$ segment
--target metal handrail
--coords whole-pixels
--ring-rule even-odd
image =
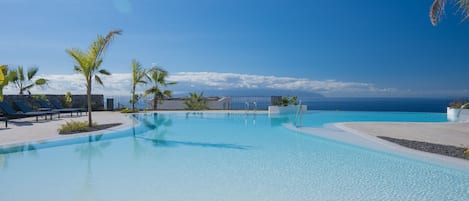
[[[302,127],[302,114],[303,112],[301,104],[301,100],[300,100],[298,105],[298,109],[296,113],[295,118],[294,125],[297,127]],[[298,121],[298,116],[300,120],[300,126],[297,125]]]

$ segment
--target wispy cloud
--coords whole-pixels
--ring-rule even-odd
[[[264,89],[273,90],[284,90],[317,93],[334,96],[344,94],[378,94],[395,92],[397,89],[383,88],[375,87],[372,83],[354,82],[346,82],[334,80],[315,80],[303,78],[284,77],[230,73],[204,72],[181,72],[170,75],[167,80],[179,82],[170,88],[177,93],[186,93],[196,90],[253,90],[251,89],[260,90]],[[69,74],[67,75],[55,74],[41,76],[49,80],[48,87],[36,88],[31,92],[37,93],[58,94],[62,94],[69,91],[73,94],[83,94],[85,91],[85,82],[82,75],[78,74]],[[109,76],[101,76],[105,86],[100,86],[94,83],[93,93],[109,95],[126,95],[130,93],[131,74],[117,74]],[[10,85],[5,92],[8,93],[16,93],[17,90]],[[142,92],[146,86],[141,86],[138,91]]]
[[[314,80],[303,78],[283,77],[245,74],[227,73],[203,72],[181,72],[175,74],[170,77],[171,80],[196,88],[204,88],[221,90],[240,89],[260,89],[283,90],[299,91],[317,93],[325,94],[323,95],[342,93],[354,93],[358,92],[363,93],[380,93],[397,91],[394,89],[377,88],[372,83],[352,82],[345,82],[334,80]]]

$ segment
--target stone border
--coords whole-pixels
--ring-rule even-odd
[[[465,159],[469,160],[469,158],[466,158],[464,155],[465,148],[452,146],[448,145],[444,145],[418,141],[401,139],[394,138],[383,136],[376,136],[379,138],[398,144],[402,146],[414,149],[421,151],[438,154],[453,157]]]

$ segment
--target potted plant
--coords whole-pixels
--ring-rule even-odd
[[[298,112],[299,107],[301,107],[302,112],[307,110],[307,106],[305,105],[298,106],[298,97],[296,96],[289,97],[287,96],[283,96],[281,100],[281,104],[279,105],[273,105],[268,107],[269,114],[277,114],[294,113]]]
[[[457,100],[459,101],[455,101],[451,102],[447,108],[447,117],[449,121],[468,121],[469,119],[469,101],[465,101]]]

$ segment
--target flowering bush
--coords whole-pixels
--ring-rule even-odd
[[[455,109],[461,109],[461,107],[465,104],[469,103],[469,101],[467,101],[467,100],[463,102],[464,101],[459,100],[458,101],[454,101],[449,104],[449,107]],[[467,105],[462,109],[469,109],[469,105]]]

